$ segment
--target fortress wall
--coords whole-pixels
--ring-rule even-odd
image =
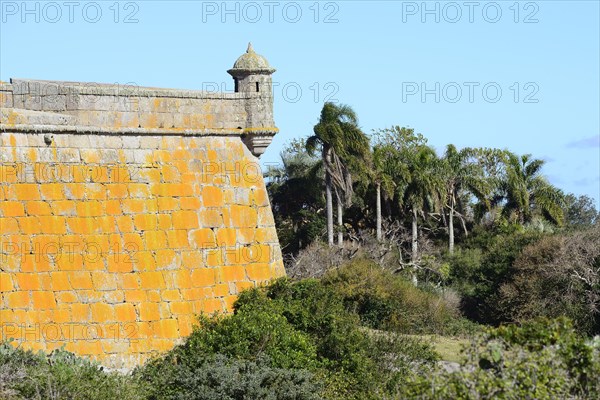
[[[129,369],[157,353],[168,350],[190,333],[197,313],[228,312],[240,291],[285,274],[271,210],[259,163],[241,138],[254,132],[275,134],[269,100],[242,93],[214,94],[146,88],[138,89],[134,97],[122,92],[109,95],[110,87],[74,89],[78,84],[55,83],[57,94],[52,102],[31,88],[40,81],[15,81],[0,85],[0,330],[0,339],[12,338],[23,347],[48,351],[65,345],[67,350],[97,359],[110,368]],[[264,112],[262,123],[249,123],[248,112]]]

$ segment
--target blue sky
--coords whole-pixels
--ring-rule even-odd
[[[292,138],[310,135],[324,101],[332,100],[351,105],[359,115],[361,127],[368,133],[375,129],[398,125],[409,126],[424,134],[440,152],[448,144],[507,148],[518,153],[530,153],[547,161],[544,174],[563,190],[600,199],[600,10],[598,1],[416,1],[260,1],[252,2],[194,1],[27,1],[1,1],[0,79],[27,78],[98,82],[192,89],[233,89],[232,79],[226,72],[251,40],[256,51],[265,56],[278,71],[274,74],[275,119],[280,131],[262,159],[263,164],[278,162],[280,149]]]

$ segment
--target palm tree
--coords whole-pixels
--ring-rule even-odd
[[[401,205],[405,205],[410,209],[412,220],[412,232],[411,261],[416,263],[418,256],[418,219],[419,215],[424,216],[425,212],[432,212],[438,209],[441,202],[442,192],[442,183],[438,158],[434,150],[430,147],[426,145],[419,145],[413,148],[404,148],[402,152],[404,160],[408,167],[409,179],[405,181],[404,185],[400,186],[398,192],[398,198]]]
[[[454,252],[454,217],[457,212],[457,207],[462,208],[460,193],[466,191],[473,195],[483,203],[487,203],[487,195],[489,191],[489,186],[488,182],[484,177],[482,168],[474,162],[470,162],[470,157],[478,151],[467,147],[459,152],[453,144],[448,144],[442,162],[442,166],[445,188],[446,207],[448,208],[448,226],[449,244],[448,246],[450,255]],[[464,217],[460,214],[460,218],[466,234],[467,232]]]
[[[351,204],[353,192],[351,170],[357,171],[365,168],[365,161],[368,157],[369,151],[369,143],[368,139],[358,126],[358,118],[352,108],[346,105],[337,105],[333,103],[325,103],[321,112],[319,121],[314,128],[314,135],[309,137],[306,142],[306,148],[310,154],[314,154],[317,148],[321,147],[321,155],[325,171],[328,241],[329,245],[333,246],[333,209],[332,192],[335,192],[338,209],[337,215],[338,233],[338,244],[341,245],[343,241],[343,222],[342,215],[343,207]]]
[[[397,161],[391,163],[391,168],[390,172],[395,186],[395,195],[399,205],[408,207],[411,214],[412,228],[411,261],[415,263],[418,257],[418,225],[419,215],[425,215],[426,211],[436,210],[441,202],[441,189],[442,181],[440,175],[439,160],[434,150],[427,145],[427,140],[421,134],[415,133],[413,128],[393,126],[388,128],[378,130],[374,132],[378,139],[378,144],[382,146],[389,146],[393,150],[380,151],[381,155],[391,154],[397,157]],[[375,168],[380,161],[375,158]]]
[[[502,210],[502,215],[508,219],[515,217],[520,224],[531,222],[535,214],[540,214],[545,218],[558,225],[562,225],[564,218],[563,207],[564,197],[561,191],[550,184],[541,174],[541,170],[545,162],[539,159],[535,159],[529,154],[518,156],[513,153],[507,152],[505,157],[506,171],[505,177],[500,186],[505,198],[505,203]]]
[[[376,189],[376,236],[378,241],[381,241],[383,236],[382,231],[382,190],[384,196],[393,200],[395,188],[397,185],[395,181],[398,180],[403,181],[408,179],[408,169],[405,164],[401,163],[399,153],[395,147],[388,143],[378,143],[373,148],[373,169],[372,173]]]

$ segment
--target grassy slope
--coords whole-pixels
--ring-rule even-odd
[[[435,349],[440,355],[442,360],[452,362],[460,363],[463,359],[461,351],[469,342],[469,340],[464,338],[458,338],[435,335],[408,335],[417,338],[419,338],[432,343]]]

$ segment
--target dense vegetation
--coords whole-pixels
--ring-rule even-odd
[[[268,188],[289,277],[242,293],[235,304],[233,315],[201,315],[191,336],[180,346],[126,375],[111,372],[62,350],[46,355],[24,351],[8,343],[0,345],[0,399],[220,399],[315,399],[596,399],[600,397],[600,251],[600,217],[590,197],[565,194],[542,177],[543,162],[528,155],[519,156],[506,150],[447,146],[443,155],[438,155],[423,136],[403,127],[378,130],[369,138],[359,129],[357,116],[350,107],[326,104],[312,136],[292,142],[282,153],[282,167],[268,171]],[[467,344],[462,354],[448,358],[430,337],[459,337]]]
[[[56,350],[50,355],[17,349],[11,343],[1,343],[0,348],[0,399],[7,400],[34,399],[66,399],[113,400],[118,397],[123,400],[141,399],[141,389],[136,380],[116,373],[107,373],[93,363],[62,350]]]
[[[99,367],[64,351],[56,351],[48,356],[16,349],[10,343],[0,346],[0,399],[108,399],[117,396],[122,399],[295,399],[448,399],[521,398],[554,399],[558,398],[595,399],[600,395],[600,340],[593,340],[579,334],[566,318],[551,320],[533,320],[520,326],[514,325],[495,328],[476,328],[468,324],[454,326],[455,333],[474,333],[471,344],[465,348],[462,364],[448,368],[430,344],[411,333],[433,332],[451,319],[461,319],[443,296],[416,288],[406,280],[363,258],[324,275],[323,279],[279,280],[264,288],[252,289],[243,293],[235,304],[235,314],[228,316],[203,316],[191,336],[180,346],[139,368],[129,375],[105,372]]]
[[[408,383],[403,394],[404,398],[442,399],[597,399],[600,395],[600,341],[593,342],[577,335],[567,319],[558,319],[553,321],[538,319],[526,323],[520,327],[512,325],[488,330],[466,350],[466,360],[458,371],[449,372],[442,368],[424,369]]]
[[[570,317],[580,332],[590,335],[600,334],[600,217],[592,199],[563,192],[549,183],[541,173],[545,162],[530,155],[518,155],[504,149],[480,148],[458,149],[450,143],[441,156],[428,144],[426,138],[412,129],[396,126],[375,131],[370,138],[359,130],[356,114],[347,106],[327,103],[311,137],[294,141],[281,153],[282,165],[268,172],[268,185],[280,240],[286,257],[288,274],[297,278],[316,277],[348,260],[359,248],[384,268],[407,277],[422,289],[454,296],[460,302],[462,314],[475,322],[494,325],[511,322],[522,322],[535,317]],[[325,242],[332,248],[329,252],[318,244]],[[333,235],[337,234],[337,246],[333,246]]]

